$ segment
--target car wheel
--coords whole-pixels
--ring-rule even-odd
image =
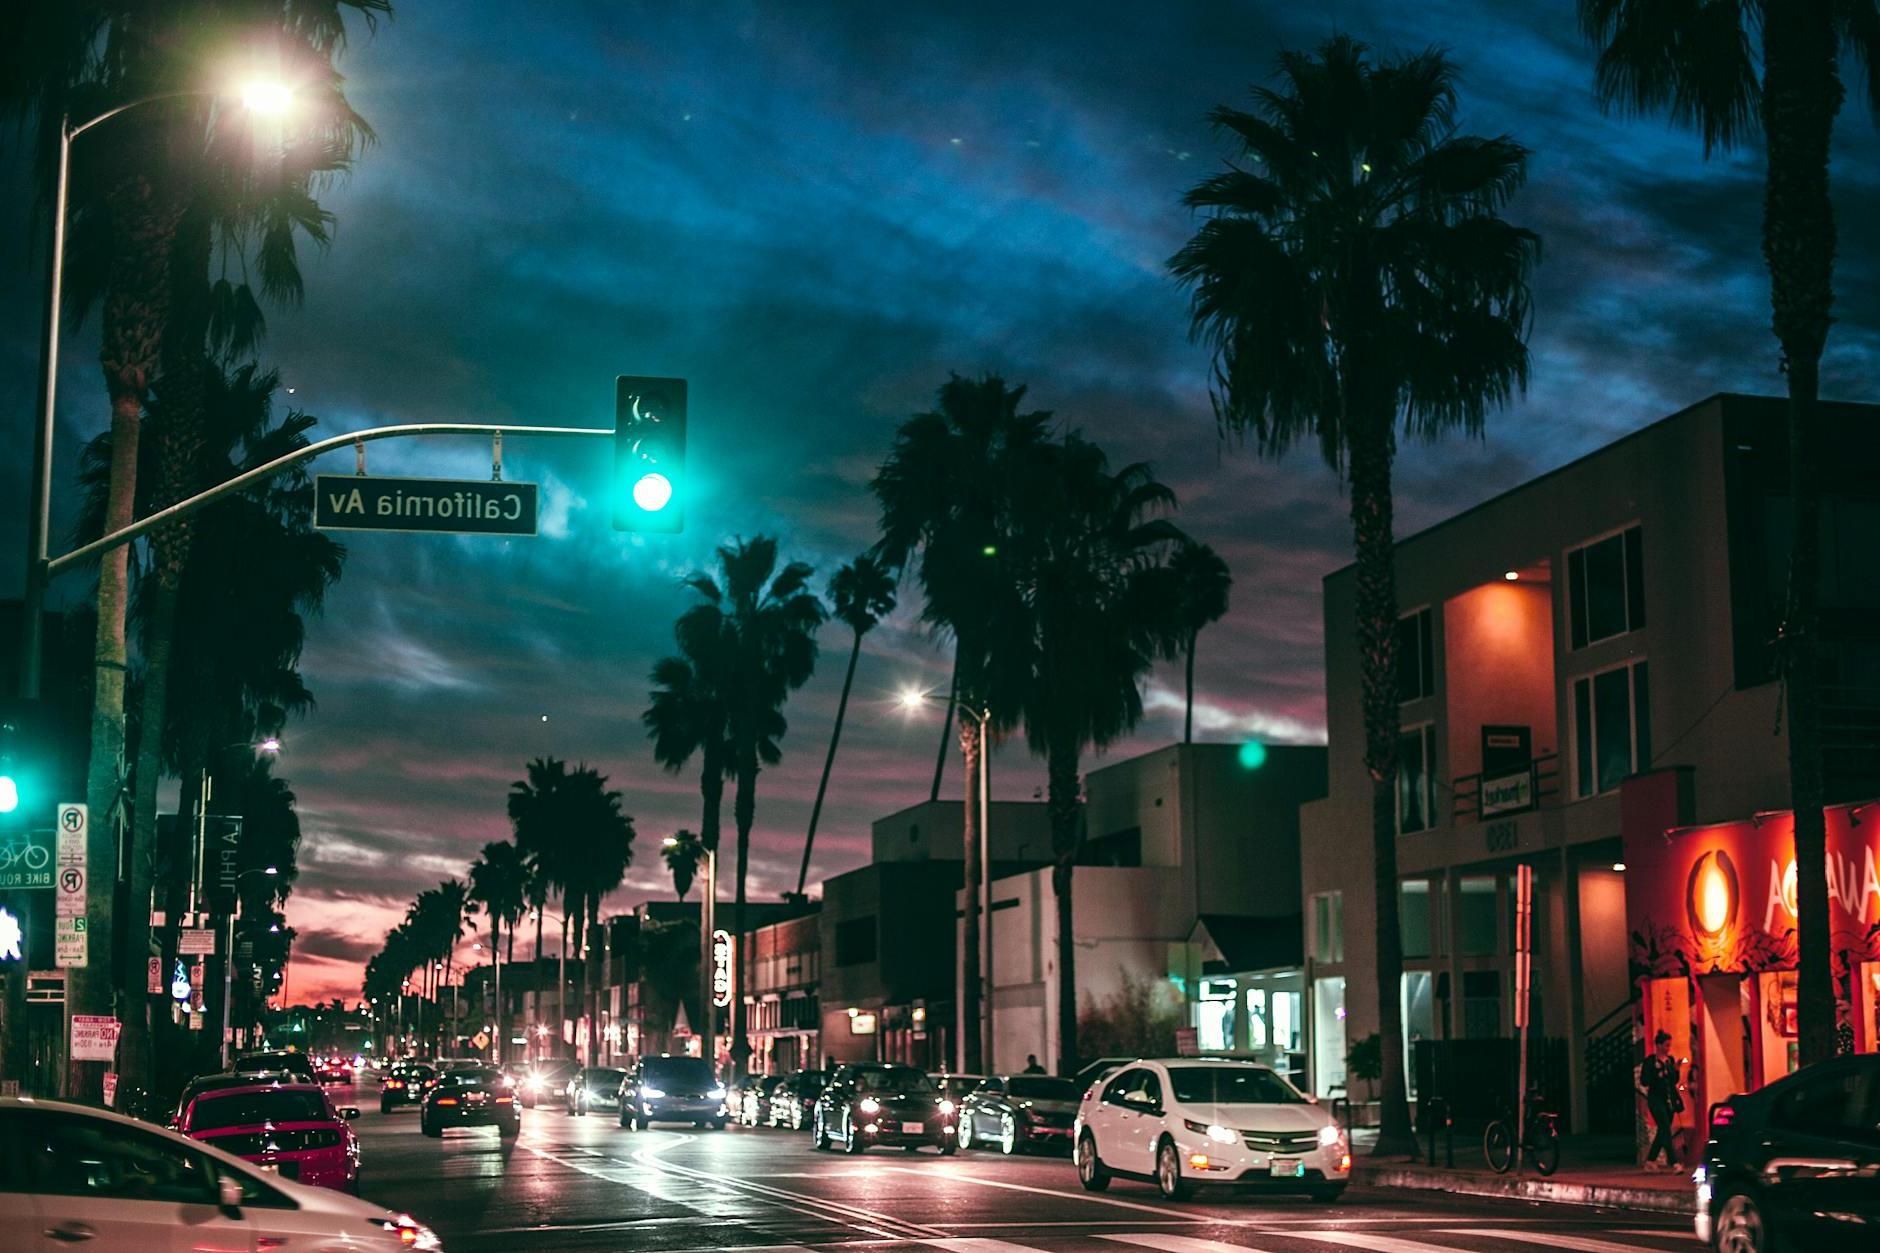
[[[854,1124],[852,1114],[845,1113],[844,1122],[845,1133],[844,1150],[847,1154],[857,1155],[865,1151],[867,1146]]]
[[[722,1118],[710,1121],[711,1129],[717,1131],[725,1131],[727,1123],[725,1119]]]
[[[1100,1159],[1093,1136],[1087,1130],[1077,1142],[1074,1152],[1075,1161],[1081,1185],[1086,1191],[1099,1192],[1106,1190],[1110,1182],[1110,1175]]]
[[[812,1148],[817,1151],[827,1151],[830,1147],[830,1142],[826,1134],[826,1130],[821,1110],[817,1109],[813,1117],[812,1130]]]
[[[1753,1197],[1743,1192],[1733,1192],[1724,1199],[1717,1218],[1714,1246],[1718,1253],[1763,1253],[1775,1247],[1762,1212]]]
[[[1017,1153],[1019,1145],[1017,1126],[1014,1116],[1009,1112],[1001,1114],[999,1147],[1002,1154],[1009,1157]]]
[[[388,1115],[392,1109],[392,1103],[390,1099],[382,1097],[380,1104],[381,1115]]]
[[[618,1125],[622,1128],[631,1128],[633,1123],[633,1119],[628,1106],[624,1102],[621,1106],[618,1117]]]
[[[943,1140],[936,1146],[942,1156],[954,1156],[958,1150],[958,1145],[951,1137]]]
[[[442,1128],[428,1121],[421,1121],[421,1131],[424,1136],[435,1139],[441,1139]]]
[[[1156,1181],[1158,1190],[1165,1199],[1172,1201],[1183,1201],[1191,1194],[1191,1184],[1181,1176],[1179,1151],[1172,1141],[1164,1139],[1158,1149],[1156,1160]]]
[[[963,1112],[957,1128],[957,1146],[961,1149],[972,1149],[976,1144],[973,1133],[973,1116],[967,1112]]]

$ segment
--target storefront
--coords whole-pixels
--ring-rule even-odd
[[[1673,1038],[1673,1054],[1688,1065],[1688,1090],[1680,1124],[1698,1142],[1708,1135],[1708,1111],[1713,1104],[1786,1075],[1796,1068],[1796,883],[1792,814],[1772,813],[1733,823],[1665,829],[1650,822],[1648,813],[1627,813],[1625,842],[1626,892],[1631,964],[1641,992],[1640,1040],[1666,1030]],[[1843,1047],[1868,1053],[1880,1047],[1880,805],[1830,807],[1826,814],[1832,969]]]

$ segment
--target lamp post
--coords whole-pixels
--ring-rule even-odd
[[[969,1023],[963,995],[956,1005],[955,1063],[960,1071],[969,1071],[967,1041],[969,1032],[975,1033],[980,1042],[980,1062],[989,1072],[993,1067],[993,1015],[989,777],[990,773],[990,707],[977,706],[950,695],[934,701],[979,724],[980,758],[978,807],[980,818],[978,847],[963,849],[964,868],[966,952],[962,967],[962,984],[970,977],[979,989],[978,1021]],[[932,699],[932,694],[917,688],[904,689],[899,702],[906,712],[918,711]]]
[[[556,1004],[557,1010],[557,1036],[566,1035],[565,993],[566,989],[566,959],[569,942],[566,916],[549,910],[544,905],[531,910],[531,920],[538,916],[556,918],[561,922],[563,929],[560,948]],[[539,981],[539,948],[536,957],[538,968],[536,982],[537,1009],[540,1013],[541,999]],[[538,1040],[546,1030],[545,1024],[538,1024]]]
[[[230,1062],[231,1038],[232,973],[235,955],[235,941],[236,923],[240,913],[241,901],[239,886],[241,879],[251,875],[276,878],[279,873],[277,866],[270,865],[264,868],[254,868],[236,873],[237,887],[235,906],[230,912],[226,932],[227,942],[223,958],[222,1026],[220,1054],[225,1069]]]
[[[715,911],[717,892],[717,858],[715,849],[702,845],[706,871],[701,903],[700,921],[701,943],[700,966],[700,1021],[694,1028],[701,1041],[701,1058],[715,1065],[715,1012],[713,986]],[[662,843],[665,848],[674,848],[680,842],[674,837],[668,835]],[[734,944],[732,952],[733,960],[740,960]]]
[[[215,97],[220,92],[199,90],[160,93],[141,97],[105,111],[75,126],[65,113],[59,123],[48,278],[42,335],[42,363],[29,485],[30,495],[18,694],[24,699],[35,699],[40,695],[43,647],[42,623],[48,575],[52,454],[59,359],[63,269],[69,197],[70,146],[82,134],[122,113],[156,102],[173,99]],[[252,113],[280,115],[292,104],[292,90],[282,83],[254,82],[240,91],[241,104]]]

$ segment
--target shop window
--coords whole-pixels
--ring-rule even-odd
[[[1346,982],[1343,977],[1335,976],[1313,980],[1313,1091],[1322,1098],[1345,1086],[1346,1079],[1346,1057],[1348,1046],[1346,1034]]]
[[[1303,1038],[1302,992],[1278,989],[1272,993],[1269,1004],[1270,1020],[1269,1039],[1274,1048],[1286,1053],[1295,1053],[1302,1050]]]
[[[1433,627],[1433,614],[1429,608],[1423,608],[1399,618],[1397,629],[1397,666],[1400,702],[1408,702],[1429,697],[1435,693]]]
[[[1502,1032],[1501,997],[1502,975],[1497,971],[1465,971],[1462,975],[1462,988],[1463,1034],[1465,1038],[1476,1039],[1500,1038]]]
[[[1574,681],[1575,796],[1586,797],[1614,790],[1624,778],[1651,765],[1649,663],[1641,660]]]
[[[1427,971],[1407,971],[1402,974],[1401,987],[1402,1020],[1404,1036],[1404,1057],[1411,1094],[1415,1095],[1415,1045],[1419,1040],[1433,1039],[1436,1033],[1432,974]]]
[[[1642,528],[1637,526],[1567,552],[1571,648],[1576,649],[1644,627],[1645,623],[1642,541]]]
[[[1426,879],[1411,879],[1403,882],[1401,886],[1399,922],[1402,940],[1402,956],[1407,959],[1425,959],[1431,956],[1431,925],[1432,919],[1431,882]]]
[[[1343,962],[1342,891],[1315,894],[1313,898],[1313,956],[1317,961],[1329,962]]]
[[[1462,877],[1456,881],[1457,897],[1455,905],[1457,952],[1463,956],[1492,956],[1501,952],[1496,901],[1497,897],[1497,880],[1492,876]]]
[[[1256,1051],[1264,1049],[1268,1046],[1268,1006],[1266,989],[1257,987],[1248,989],[1246,993],[1246,1006],[1249,1035],[1248,1048]]]
[[[1397,814],[1399,835],[1427,830],[1434,826],[1435,731],[1431,723],[1405,730],[1400,736],[1397,781]]]

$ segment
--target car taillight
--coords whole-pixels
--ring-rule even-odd
[[[495,1098],[495,1103],[500,1104],[513,1104],[515,1099],[511,1096],[499,1096]]]
[[[455,1105],[459,1103],[456,1098],[441,1097],[436,1100],[437,1105]]]
[[[397,1080],[388,1080],[386,1086],[391,1089],[402,1089],[404,1085],[403,1081]]]
[[[1710,1124],[1713,1129],[1730,1126],[1734,1120],[1735,1112],[1733,1106],[1726,1102],[1713,1106],[1710,1112]]]

